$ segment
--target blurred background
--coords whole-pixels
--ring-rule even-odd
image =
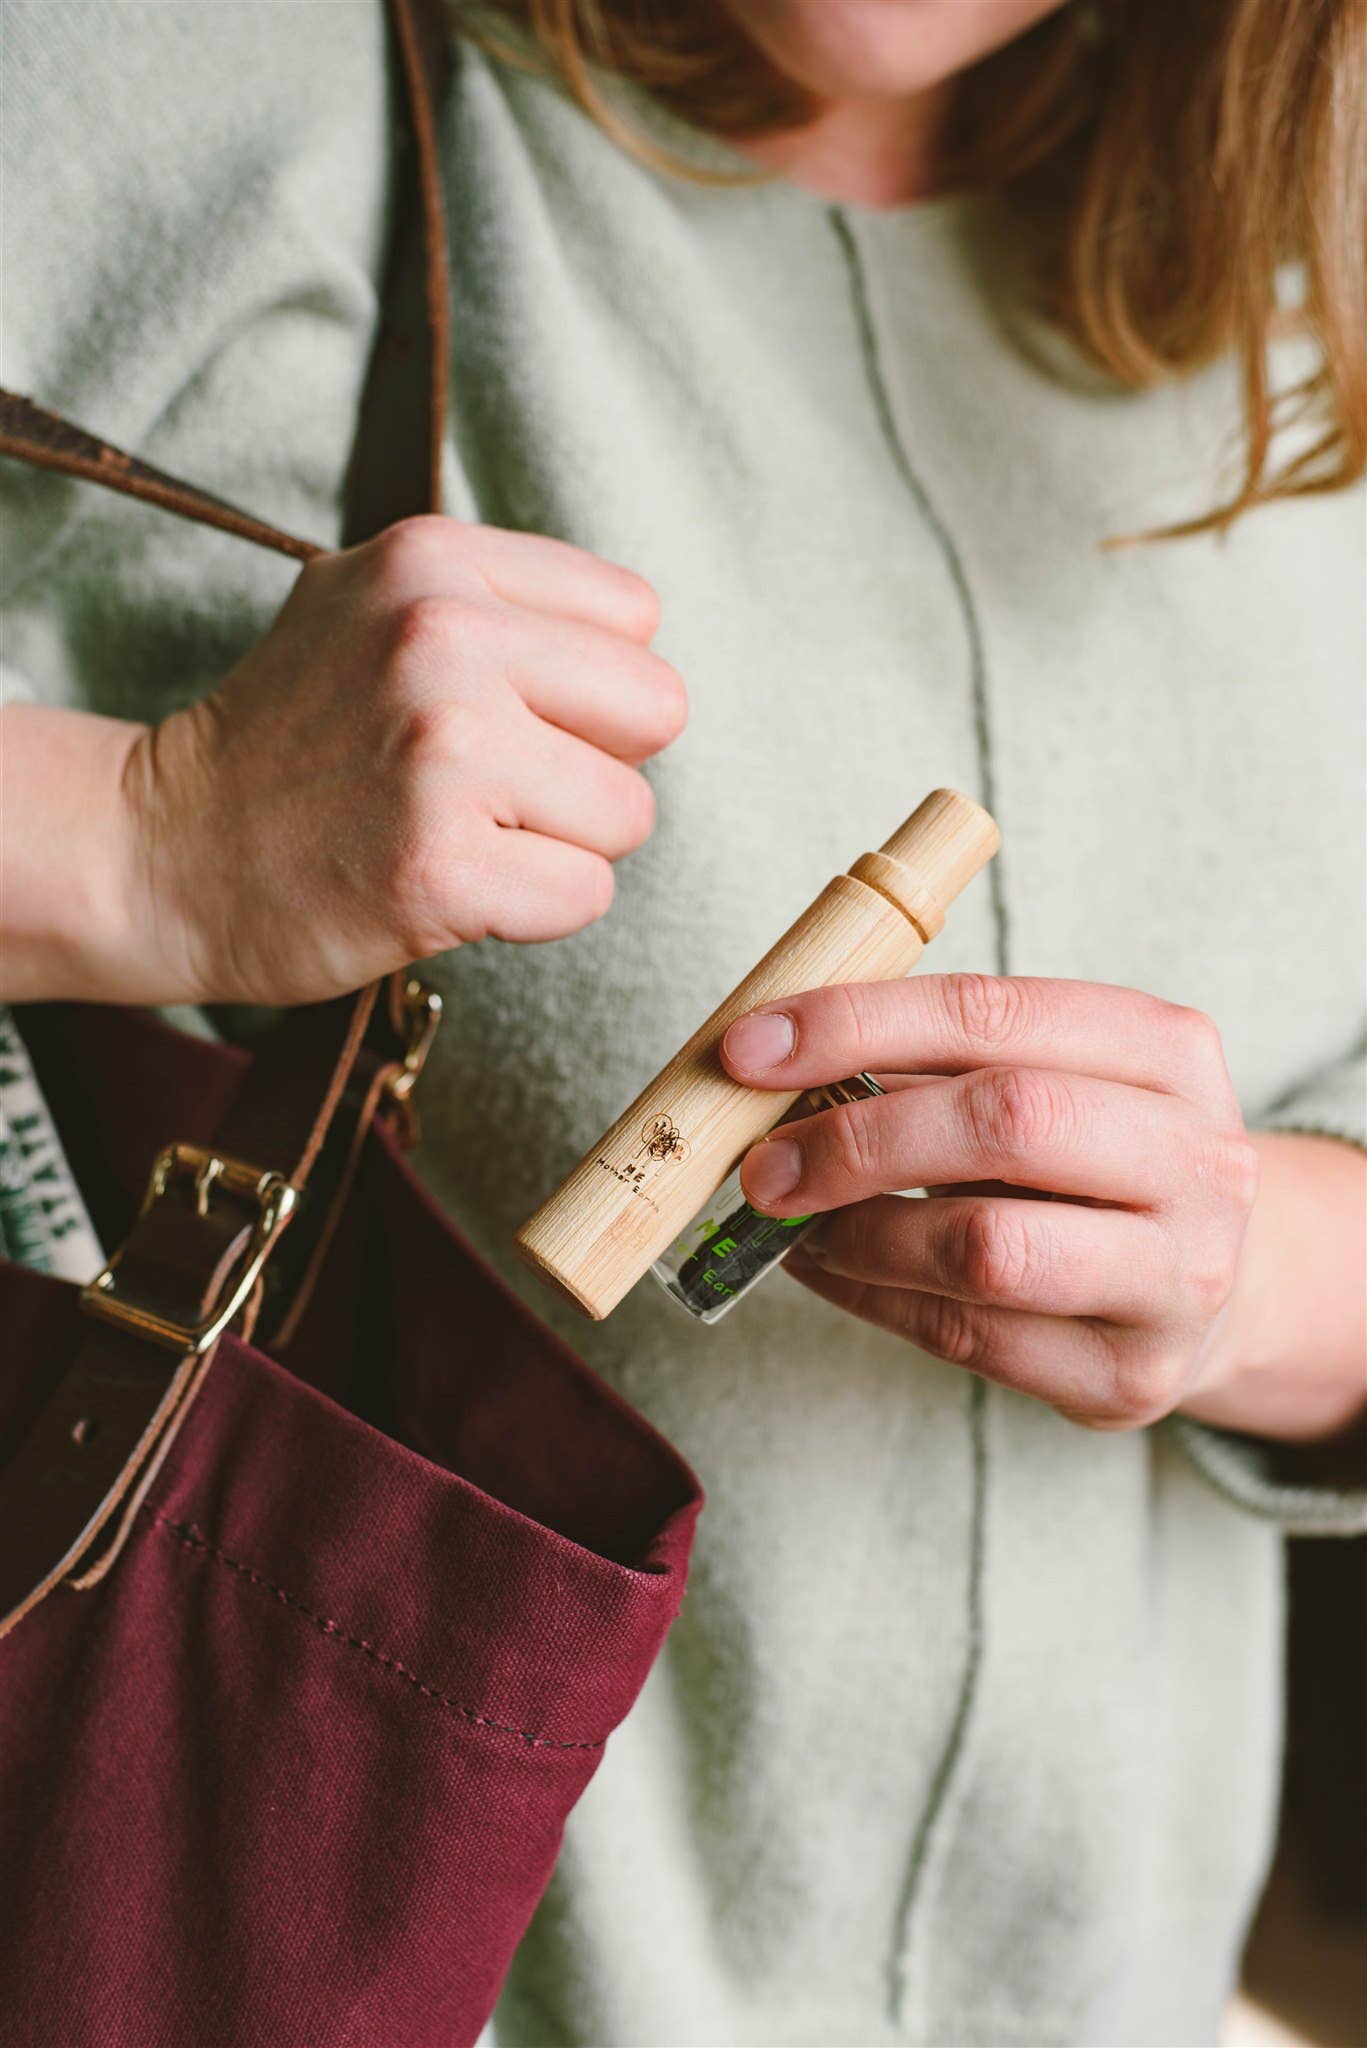
[[[1224,2041],[1232,2048],[1305,2044],[1305,2048],[1367,2048],[1367,1628],[1367,1538],[1347,1541],[1292,1541],[1288,1547],[1290,1601],[1287,1741],[1278,1855],[1245,1953],[1243,1992],[1230,2013]]]

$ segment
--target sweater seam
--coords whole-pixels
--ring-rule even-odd
[[[998,801],[987,688],[985,635],[960,548],[910,456],[903,433],[898,425],[875,323],[868,274],[854,229],[842,208],[832,207],[827,214],[844,259],[862,361],[879,429],[888,454],[902,484],[941,554],[959,610],[969,655],[969,687],[980,794],[984,808],[996,818]],[[1009,973],[1009,915],[1006,902],[1001,850],[987,871],[997,953],[997,973]]]
[[[914,1922],[934,1845],[962,1762],[979,1687],[984,1650],[984,1577],[987,1470],[986,1414],[989,1389],[985,1380],[973,1379],[969,1392],[969,1427],[972,1469],[965,1657],[949,1729],[914,1837],[896,1908],[893,1948],[888,1969],[888,2016],[894,2025],[906,2025],[913,1990]],[[980,792],[985,809],[996,815],[997,798],[987,693],[985,638],[961,552],[916,468],[899,427],[882,359],[866,269],[853,226],[842,209],[833,206],[827,214],[844,260],[865,375],[881,435],[898,477],[940,552],[958,604],[969,654],[969,683]],[[1000,857],[987,866],[998,974],[1008,974],[1010,953],[1009,923]]]
[[[920,1905],[931,1856],[965,1753],[968,1734],[978,1695],[984,1651],[984,1575],[987,1468],[986,1414],[988,1383],[975,1377],[968,1388],[972,1476],[967,1595],[967,1647],[952,1718],[916,1832],[897,1904],[895,1922],[896,1939],[889,1972],[889,2017],[894,2024],[906,2025],[912,1996],[915,1936],[913,1921]]]

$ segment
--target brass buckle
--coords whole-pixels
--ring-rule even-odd
[[[213,1190],[217,1187],[257,1204],[257,1214],[251,1237],[234,1272],[227,1279],[223,1296],[199,1323],[181,1324],[119,1294],[115,1277],[123,1252],[116,1252],[100,1274],[82,1291],[81,1304],[88,1313],[180,1353],[201,1355],[214,1344],[247,1303],[273,1247],[295,1211],[299,1193],[285,1177],[189,1144],[172,1144],[157,1157],[139,1215],[144,1214],[164,1195],[174,1179],[189,1177],[193,1183],[197,1214],[207,1216]]]
[[[408,1039],[401,1066],[389,1079],[386,1086],[391,1098],[405,1103],[411,1095],[423,1070],[442,1015],[442,1000],[439,994],[414,976],[406,982],[403,994],[403,1007]]]

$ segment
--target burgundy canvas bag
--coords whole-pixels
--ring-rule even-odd
[[[565,1819],[642,1684],[680,1602],[700,1491],[679,1456],[521,1305],[450,1227],[405,1162],[412,1092],[438,1012],[418,979],[407,977],[292,1014],[255,1056],[107,1005],[31,1005],[16,1020],[98,1232],[121,1251],[87,1288],[0,1263],[0,2039],[10,2048],[457,2048],[477,2035],[554,1863]],[[394,43],[410,114],[386,304],[352,465],[348,540],[436,503],[446,364],[444,237],[431,118],[437,46],[410,0],[389,0]],[[0,393],[0,453],[90,478],[305,560],[316,549],[109,446],[25,399]]]

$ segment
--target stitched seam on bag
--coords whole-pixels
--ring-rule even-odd
[[[530,1746],[562,1750],[602,1750],[606,1737],[595,1740],[561,1740],[530,1732],[479,1713],[438,1688],[429,1685],[400,1660],[385,1653],[371,1643],[350,1633],[337,1621],[324,1616],[262,1574],[211,1543],[195,1525],[178,1522],[160,1512],[154,1518],[185,1547],[203,1553],[271,1594],[282,1604],[300,1613],[325,1635],[345,1642],[385,1669],[400,1676],[421,1695],[447,1707],[474,1725],[502,1734],[515,1735]]]

